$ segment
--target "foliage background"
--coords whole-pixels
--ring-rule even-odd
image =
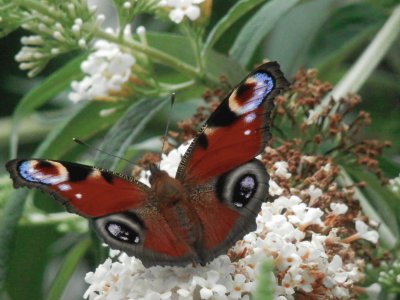
[[[278,61],[289,79],[301,67],[318,69],[320,78],[335,83],[339,82],[361,55],[374,36],[387,20],[399,1],[394,0],[370,1],[315,0],[311,1],[299,1],[280,18],[255,20],[259,6],[252,9],[231,26],[216,43],[215,49],[239,62],[247,71],[264,58]],[[82,279],[87,272],[95,267],[102,255],[86,235],[70,229],[67,233],[57,230],[57,221],[40,223],[21,222],[17,228],[15,245],[11,248],[11,261],[7,261],[10,271],[5,282],[6,289],[0,296],[6,299],[79,299],[87,287]],[[370,112],[373,121],[370,127],[359,136],[392,141],[392,147],[386,151],[381,163],[382,168],[388,177],[398,176],[400,169],[400,121],[400,39],[398,36],[377,67],[359,91],[363,101],[358,109]],[[64,65],[66,61],[75,57],[76,52],[51,62],[44,72],[33,79],[28,79],[25,72],[19,70],[14,58],[21,46],[19,40],[26,32],[19,29],[0,40],[0,97],[1,101],[0,118],[0,166],[10,158],[9,151],[13,112],[22,97],[34,88],[43,83],[46,78]],[[35,150],[47,140],[52,129],[76,111],[76,105],[68,101],[65,90],[52,97],[31,114],[19,119],[19,157],[31,157]],[[109,120],[107,124],[92,132],[81,124],[58,136],[57,144],[46,146],[46,157],[73,160],[85,153],[84,159],[91,160],[87,150],[70,142],[71,136],[84,137],[93,142],[103,138],[107,130],[115,120]],[[202,85],[185,92],[178,93],[171,124],[192,114],[201,100]],[[153,137],[162,135],[165,127],[168,110],[165,106],[146,126],[136,138],[135,144]],[[143,25],[150,32],[176,32],[176,28],[170,24],[143,15],[134,22]],[[228,10],[238,1],[214,1],[210,23],[207,27],[207,33],[226,15]],[[15,195],[11,198],[11,185],[5,170],[0,168],[0,208],[4,206],[7,199],[15,199]],[[30,193],[36,206],[47,212],[57,212],[60,208],[45,196]],[[103,120],[95,120],[95,112],[110,106],[106,103],[96,103],[87,109],[87,113],[92,113],[94,121],[100,125]],[[180,75],[172,70],[164,68],[159,70],[164,78],[180,80]],[[166,43],[169,52],[177,56],[184,55],[184,50],[174,43]],[[238,47],[247,43],[257,43],[256,52],[247,53]],[[130,154],[134,157],[143,151],[143,147],[133,147]],[[275,9],[279,10],[291,1],[276,1]],[[150,143],[150,148],[157,151],[158,143]],[[111,14],[107,19],[112,25],[116,23]],[[239,71],[232,76],[242,77],[243,73]],[[254,28],[247,27],[252,21]],[[374,180],[366,176],[363,180]]]

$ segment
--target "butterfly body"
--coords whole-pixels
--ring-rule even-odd
[[[37,188],[52,195],[66,207],[68,211],[78,214],[89,219],[98,235],[113,249],[118,249],[140,258],[145,266],[162,265],[185,265],[189,263],[207,263],[217,256],[226,252],[234,243],[256,227],[255,219],[261,208],[261,204],[268,199],[268,185],[269,177],[263,164],[254,158],[264,149],[269,138],[270,115],[273,107],[273,98],[288,85],[277,63],[271,62],[262,65],[251,73],[226,97],[200,130],[181,160],[175,179],[155,166],[151,166],[150,187],[130,177],[89,166],[62,161],[38,159],[17,159],[9,161],[6,166],[16,187],[25,186],[31,188]]]

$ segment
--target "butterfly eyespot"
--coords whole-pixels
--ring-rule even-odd
[[[232,201],[235,206],[239,208],[246,206],[250,200],[254,195],[257,189],[257,179],[255,175],[251,174],[247,174],[243,176],[242,176],[235,184],[233,195],[233,201]]]
[[[113,222],[109,222],[106,226],[106,229],[111,236],[120,241],[135,244],[139,244],[140,240],[139,234],[133,231],[126,226],[125,225]]]
[[[99,236],[114,249],[122,250],[128,253],[133,253],[135,248],[143,241],[144,227],[144,223],[133,213],[128,211],[128,212],[114,214],[94,219],[93,220],[94,227]]]
[[[218,199],[237,210],[243,210],[245,207],[251,210],[256,211],[267,197],[268,193],[268,185],[269,177],[263,164],[258,160],[254,159],[220,176],[216,182],[216,194]]]

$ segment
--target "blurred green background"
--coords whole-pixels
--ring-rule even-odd
[[[302,1],[274,23],[273,28],[260,41],[256,52],[246,66],[249,69],[264,58],[278,61],[289,79],[301,68],[316,68],[321,79],[335,84],[343,77],[387,20],[398,1],[365,1],[316,0]],[[7,292],[0,296],[6,299],[52,299],[48,292],[55,277],[71,249],[78,253],[85,244],[77,244],[81,237],[79,233],[65,233],[58,231],[54,224],[36,225],[22,225],[18,226],[16,244],[12,251],[11,271],[7,279]],[[359,136],[360,140],[365,137],[391,141],[393,146],[385,152],[382,167],[388,177],[398,176],[400,157],[400,37],[398,37],[377,68],[362,87],[359,93],[364,101],[357,107],[371,114],[372,122],[369,128]],[[28,33],[18,30],[0,40],[0,97],[1,101],[0,116],[0,164],[3,165],[10,158],[9,149],[12,113],[21,98],[50,74],[61,67],[73,54],[51,62],[44,72],[33,79],[28,79],[25,72],[19,70],[14,57],[21,47],[19,39]],[[20,125],[19,157],[30,157],[52,128],[64,120],[69,113],[74,110],[74,105],[68,100],[66,91],[45,104],[30,117],[24,119]],[[93,246],[78,263],[71,277],[61,299],[80,299],[87,286],[83,281],[86,272],[93,271],[100,257]],[[201,93],[204,88],[200,87],[178,95],[177,102],[173,115],[171,124],[175,124],[177,120],[190,116],[201,101]],[[245,15],[228,30],[215,46],[220,53],[229,54],[239,33],[252,16],[257,12],[257,8]],[[140,142],[150,137],[163,135],[168,109],[164,108],[146,127],[136,142]],[[153,19],[148,16],[144,16],[135,20],[134,25],[142,24],[150,31],[175,32],[174,26]],[[211,20],[207,30],[211,29],[237,1],[214,1]],[[35,195],[35,204],[47,211],[60,211],[59,205],[55,204],[46,196]],[[73,159],[86,150],[78,148],[62,158]],[[107,20],[111,25],[115,25],[115,20],[112,16],[112,8],[105,6],[101,8],[109,11]],[[4,188],[10,182],[5,174],[5,169],[1,167],[0,172]],[[164,70],[166,78],[177,76],[173,71]],[[96,136],[101,138],[105,133],[100,131]],[[64,274],[70,274],[64,268]],[[4,205],[4,198],[0,205]]]

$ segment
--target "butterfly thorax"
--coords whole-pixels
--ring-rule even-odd
[[[184,187],[181,182],[171,177],[164,171],[157,170],[152,172],[150,179],[151,187],[156,197],[159,210],[178,239],[184,242],[194,250],[202,239],[202,230],[201,223],[198,216],[190,202]]]

